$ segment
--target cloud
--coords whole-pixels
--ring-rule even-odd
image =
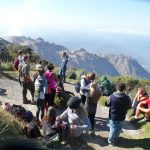
[[[121,33],[125,34],[140,35],[150,35],[150,32],[141,31],[136,29],[126,28],[113,28],[110,27],[106,28],[101,28],[96,30],[97,33],[102,33],[100,32],[108,33],[112,33],[116,34]]]

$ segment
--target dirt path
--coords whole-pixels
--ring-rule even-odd
[[[136,142],[130,142],[130,145],[127,145],[129,144],[125,142],[128,142],[130,138],[131,139],[136,137],[140,137],[140,131],[136,130],[132,127],[126,119],[124,127],[123,129],[123,133],[121,135],[122,137],[120,142],[119,147],[109,147],[107,143],[108,131],[109,131],[108,122],[108,108],[98,106],[96,116],[96,136],[94,136],[88,135],[84,136],[85,140],[87,141],[89,146],[93,149],[97,150],[102,149],[108,149],[117,150],[131,149],[135,149],[137,150],[136,146]],[[27,109],[32,111],[35,116],[36,109],[36,107],[35,105],[27,104],[22,104],[22,97],[21,88],[19,84],[16,79],[12,78],[6,78],[2,77],[4,78],[0,78],[0,100],[2,103],[5,102],[22,105]],[[71,91],[75,94],[77,95],[72,84],[64,84],[65,89]],[[28,93],[28,98],[31,99],[30,93]]]

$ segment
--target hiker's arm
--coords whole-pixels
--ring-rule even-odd
[[[137,93],[132,103],[132,107],[134,107],[135,101],[138,99],[139,93]]]
[[[68,108],[59,116],[61,120],[65,119],[68,115]]]

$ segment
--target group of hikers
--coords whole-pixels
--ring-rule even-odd
[[[56,129],[58,125],[61,126],[62,132],[61,133],[62,141],[66,141],[72,138],[81,142],[82,140],[83,133],[87,134],[87,133],[93,136],[95,135],[95,116],[96,114],[98,101],[100,100],[101,96],[109,96],[107,101],[105,105],[109,107],[109,128],[110,130],[108,138],[108,144],[111,146],[117,145],[118,139],[123,127],[123,124],[126,117],[127,111],[131,106],[131,101],[130,97],[126,93],[126,83],[118,83],[114,92],[112,88],[111,83],[106,76],[102,76],[100,83],[95,82],[96,75],[92,72],[86,75],[82,75],[80,81],[79,90],[80,96],[73,96],[68,100],[66,109],[62,114],[58,114],[56,105],[54,101],[56,93],[56,87],[58,82],[62,83],[66,82],[66,73],[68,58],[67,52],[63,52],[62,56],[62,60],[60,72],[58,76],[53,72],[54,66],[51,62],[46,65],[47,69],[45,72],[44,67],[41,63],[36,65],[36,72],[31,79],[30,73],[29,56],[23,54],[23,50],[18,52],[19,63],[18,68],[19,74],[19,78],[21,81],[22,87],[23,103],[25,104],[29,103],[26,96],[27,94],[27,88],[31,93],[32,99],[31,103],[37,104],[36,120],[38,123],[42,122],[43,134],[45,141],[48,141],[49,137],[54,134],[53,130],[58,131],[54,129]],[[143,120],[144,121],[150,120],[150,100],[148,95],[145,91],[143,87],[140,87],[132,104],[133,110],[131,116],[134,116],[133,122],[137,121],[141,112],[145,116]]]

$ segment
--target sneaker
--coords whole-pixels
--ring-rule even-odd
[[[111,143],[109,143],[110,148],[111,147],[115,147],[115,145]]]
[[[141,121],[142,122],[149,122],[150,120],[150,119],[143,118]]]

